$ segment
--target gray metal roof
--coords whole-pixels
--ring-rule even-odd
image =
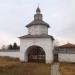
[[[29,38],[52,38],[50,39],[54,40],[53,36],[44,34],[40,35],[33,35],[27,34],[29,35],[25,35],[18,38],[22,38],[20,39]]]
[[[50,27],[49,24],[44,21],[40,20],[35,20],[30,23],[25,26],[28,27],[29,27],[33,25],[44,25],[48,27]]]

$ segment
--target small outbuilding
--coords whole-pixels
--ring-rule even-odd
[[[70,43],[68,43],[66,44],[61,46],[55,47],[53,52],[54,56],[54,61],[67,62],[75,62],[75,45]]]

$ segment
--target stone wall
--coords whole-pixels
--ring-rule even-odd
[[[9,57],[18,58],[20,57],[20,50],[1,50],[0,52],[0,56],[5,56]]]
[[[59,53],[58,56],[58,60],[61,62],[75,62],[75,54],[64,54],[66,53],[62,54],[64,53]]]

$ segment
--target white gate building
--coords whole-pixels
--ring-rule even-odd
[[[53,60],[53,49],[54,47],[53,42],[54,38],[50,35],[48,35],[48,28],[50,27],[49,24],[48,24],[44,21],[43,20],[43,14],[42,16],[39,6],[36,10],[36,14],[34,16],[34,20],[30,23],[27,25],[26,26],[28,29],[28,34],[21,37],[20,38],[20,59],[21,61],[30,62],[36,62],[51,63]]]

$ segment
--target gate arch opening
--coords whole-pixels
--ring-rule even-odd
[[[28,62],[39,63],[45,63],[45,51],[43,50],[44,49],[38,46],[30,46],[27,50],[26,54],[27,52]]]

